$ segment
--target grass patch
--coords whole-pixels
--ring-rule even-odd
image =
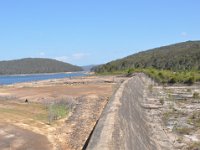
[[[162,104],[160,105],[164,105],[164,99],[162,98],[160,100],[159,98],[159,102]]]
[[[34,103],[30,103],[26,104],[22,103],[3,103],[3,107],[0,108],[0,113],[2,117],[8,118],[12,119],[11,118],[15,120],[15,119],[19,118],[23,119],[24,118],[31,119],[36,121],[40,121],[46,123],[48,120],[48,112],[42,104]]]
[[[171,109],[170,107],[171,110],[164,113],[162,117],[162,119],[165,125],[167,125],[169,120],[172,119],[176,119],[182,117],[186,115],[184,112],[180,111],[177,110],[172,107]]]
[[[153,91],[153,85],[152,84],[148,86],[149,91],[152,93]]]
[[[169,112],[165,112],[162,117],[162,119],[165,125],[167,125],[169,120],[173,115],[173,112],[171,111],[167,111]]]
[[[188,150],[199,150],[200,148],[200,142],[194,142],[190,144],[189,145]]]
[[[61,118],[65,117],[67,115],[68,111],[68,110],[65,105],[56,105],[58,104],[52,106],[52,111],[56,116],[58,119]]]
[[[194,125],[194,126],[199,128],[200,126],[200,112],[196,111],[197,112],[193,112],[193,114],[189,117],[188,122],[190,124]]]
[[[59,101],[58,101],[51,103],[47,106],[48,114],[48,122],[50,125],[53,121],[64,118],[65,117],[66,117],[70,110],[71,109],[72,109],[74,105],[73,101],[67,101],[61,100]]]
[[[192,128],[184,127],[174,127],[173,130],[179,134],[185,135],[189,135],[192,130]]]

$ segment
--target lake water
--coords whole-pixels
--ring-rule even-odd
[[[33,74],[27,75],[6,75],[0,76],[0,85],[5,85],[17,83],[26,82],[36,81],[52,79],[57,79],[66,78],[75,77],[86,76],[85,72],[75,72],[71,73],[63,73],[47,74],[35,74],[31,75]]]

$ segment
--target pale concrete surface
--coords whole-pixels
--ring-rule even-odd
[[[145,101],[143,94],[148,83],[143,80],[145,75],[143,74],[139,74],[125,81],[122,84],[117,91],[113,96],[103,112],[87,146],[87,150],[117,150],[115,149],[124,150],[155,150],[160,149],[155,145],[157,145],[150,137],[151,132],[148,124],[146,118],[146,114],[142,105]]]

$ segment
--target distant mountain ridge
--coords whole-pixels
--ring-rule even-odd
[[[104,72],[109,72],[128,69],[131,68],[147,68],[152,67],[158,69],[167,69],[175,71],[180,70],[193,70],[191,69],[199,70],[200,68],[200,41],[189,41],[185,42],[179,43],[152,49],[134,54],[121,59],[116,60],[100,66],[94,67],[92,70],[99,73]]]
[[[84,71],[92,71],[90,70],[96,66],[98,65],[88,65],[86,66],[81,66]]]
[[[63,62],[52,59],[42,58],[26,58],[22,59],[6,61],[0,61],[0,75],[4,75],[19,74],[28,74],[45,73],[49,73],[66,72],[71,72],[82,71],[82,68],[78,66],[73,65],[68,63]]]

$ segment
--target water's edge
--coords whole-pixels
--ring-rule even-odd
[[[80,71],[82,72],[73,72],[57,73],[50,73],[34,74],[12,75],[1,75],[0,78],[0,85],[6,85],[18,83],[29,82],[40,81],[44,80],[57,79],[67,78],[76,77],[86,76],[88,75],[87,72]]]

